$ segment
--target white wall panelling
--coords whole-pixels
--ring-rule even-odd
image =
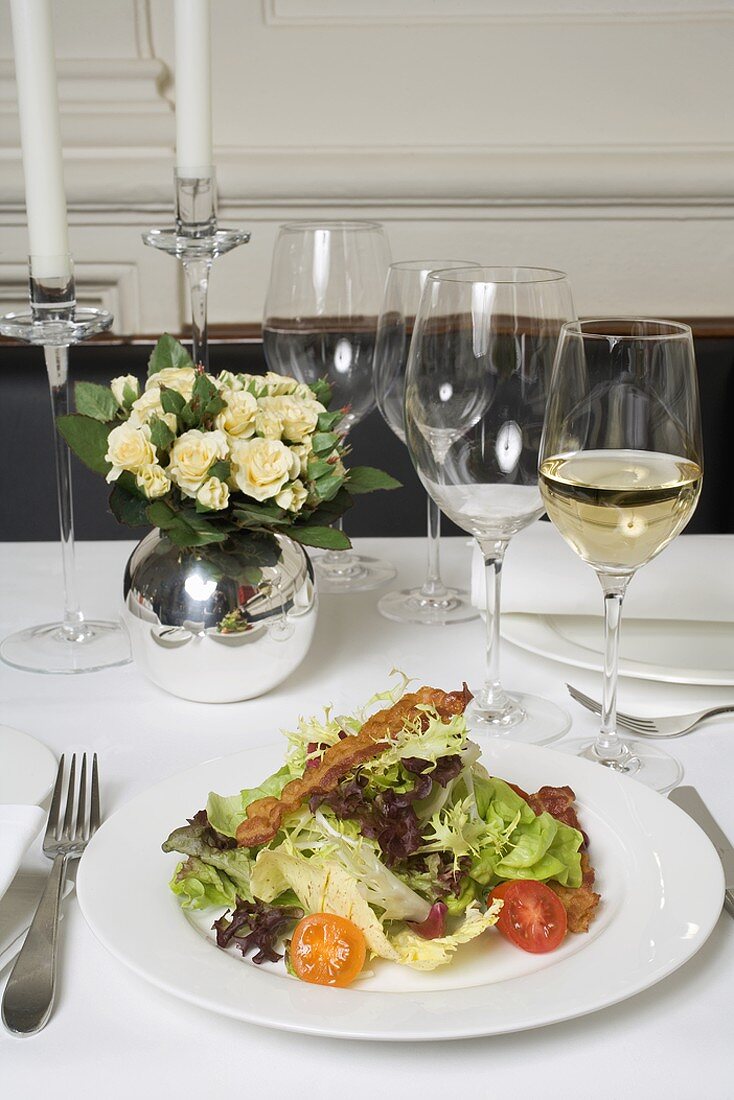
[[[213,0],[215,143],[223,220],[252,229],[252,243],[217,262],[212,279],[212,321],[252,323],[260,317],[276,225],[287,217],[361,215],[385,220],[396,259],[438,252],[472,255],[487,262],[527,262],[562,267],[570,272],[582,312],[638,311],[697,316],[734,314],[734,0]],[[72,240],[82,292],[117,311],[117,331],[151,332],[181,327],[186,317],[177,264],[141,244],[141,230],[172,220],[173,116],[173,0],[55,1],[65,162]],[[7,0],[0,0],[0,295],[4,304],[24,295],[26,244]]]

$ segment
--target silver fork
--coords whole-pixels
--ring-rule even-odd
[[[44,891],[23,945],[7,984],[2,1003],[2,1020],[8,1031],[19,1036],[32,1035],[41,1030],[48,1021],[54,1003],[59,916],[68,863],[80,857],[100,822],[100,810],[97,754],[93,756],[91,771],[91,793],[87,799],[87,753],[82,755],[78,786],[76,781],[77,767],[77,754],[71,756],[64,815],[60,818],[65,765],[64,754],[60,758],[43,845],[43,852],[53,863]]]
[[[717,715],[734,712],[734,703],[710,708],[688,714],[655,718],[636,716],[617,711],[617,725],[640,736],[654,737],[674,737],[688,733],[704,720]],[[565,684],[573,699],[595,714],[601,714],[601,704],[597,702],[569,684]]]

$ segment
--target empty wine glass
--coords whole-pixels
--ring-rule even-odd
[[[374,379],[377,404],[387,424],[401,441],[405,444],[404,409],[405,373],[411,336],[423,286],[429,272],[438,269],[460,269],[479,265],[461,260],[415,260],[390,264],[378,325],[375,352]],[[432,625],[464,621],[478,617],[466,591],[446,586],[440,577],[440,510],[432,497],[428,494],[427,539],[427,570],[425,580],[420,587],[390,591],[379,599],[378,608],[385,617],[398,621]]]
[[[548,403],[540,459],[540,486],[550,519],[573,550],[597,572],[603,590],[605,643],[601,729],[595,742],[569,742],[568,749],[665,792],[683,778],[680,763],[651,743],[619,738],[616,727],[616,697],[621,607],[627,586],[637,570],[651,560],[685,527],[696,507],[701,488],[703,459],[696,369],[691,329],[686,325],[657,320],[611,319],[568,323],[561,333]]]
[[[544,509],[538,486],[537,459],[553,358],[562,324],[575,316],[569,280],[562,272],[534,268],[492,267],[429,272],[417,313],[404,386],[406,438],[414,465],[426,489],[446,515],[477,539],[485,564],[487,617],[486,682],[476,693],[470,714],[473,725],[481,730],[528,743],[547,743],[561,737],[571,724],[567,714],[551,702],[523,693],[505,692],[499,674],[500,585],[505,550],[512,536],[540,517]]]
[[[281,226],[275,246],[263,323],[263,349],[269,368],[276,373],[294,376],[307,384],[325,378],[332,387],[334,406],[347,410],[340,430],[345,434],[376,406],[373,385],[373,360],[377,323],[385,277],[390,261],[388,241],[380,223],[369,221],[294,221]],[[395,576],[395,568],[387,562],[361,556],[352,551],[328,551],[314,561],[321,591],[354,592],[376,588]]]

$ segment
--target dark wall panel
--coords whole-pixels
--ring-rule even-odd
[[[42,540],[58,538],[49,394],[42,356],[37,349],[0,343],[0,540]],[[698,339],[697,349],[706,449],[704,486],[701,501],[688,530],[692,532],[734,532],[734,489],[731,476],[734,415],[734,338]],[[346,518],[346,530],[353,535],[421,535],[425,533],[425,495],[411,465],[407,451],[375,411],[352,432],[353,463],[382,466],[404,483],[401,490],[361,497]],[[78,539],[130,538],[143,533],[119,526],[107,509],[108,486],[74,459],[75,522]],[[150,345],[84,345],[71,351],[71,377],[104,383],[117,374],[133,373],[144,379]],[[261,346],[257,343],[212,345],[210,367],[215,373],[224,368],[255,373],[265,370]],[[445,520],[446,533],[458,532]]]

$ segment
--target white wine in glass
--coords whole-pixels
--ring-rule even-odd
[[[552,380],[539,463],[539,483],[549,518],[573,550],[597,571],[603,589],[605,618],[605,652],[601,731],[595,743],[568,746],[618,772],[635,776],[659,790],[669,790],[683,777],[679,762],[649,743],[621,740],[616,729],[616,696],[621,606],[630,578],[683,530],[694,512],[700,494],[703,463],[696,370],[691,332],[688,326],[661,321],[621,319],[566,324],[561,334]]]

